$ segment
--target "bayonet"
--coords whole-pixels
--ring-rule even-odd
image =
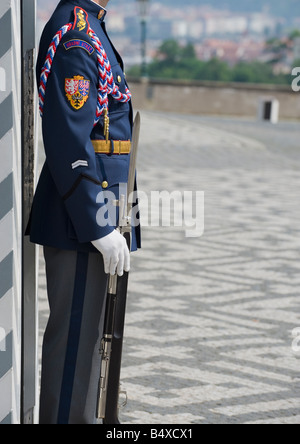
[[[127,272],[123,278],[119,278],[117,274],[109,277],[105,319],[104,334],[101,344],[101,349],[102,361],[99,388],[99,398],[97,412],[98,419],[103,419],[104,423],[109,424],[118,424],[118,405],[121,365],[123,340],[125,316],[128,278]],[[130,251],[131,249],[131,213],[133,204],[132,195],[135,189],[136,170],[136,166],[140,129],[140,113],[137,113],[133,127],[133,131],[127,189],[127,195],[122,193],[118,201],[114,202],[119,208],[119,225],[117,229],[126,239]]]

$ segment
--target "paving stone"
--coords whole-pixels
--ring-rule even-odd
[[[142,117],[142,131],[138,178],[140,190],[150,197],[152,191],[205,191],[205,228],[202,237],[188,238],[184,235],[187,227],[145,227],[143,231],[143,249],[133,255],[125,338],[122,377],[122,386],[128,391],[128,404],[121,414],[123,423],[172,424],[180,423],[221,424],[299,424],[300,402],[300,353],[292,350],[292,331],[300,325],[299,283],[300,217],[299,195],[300,189],[300,132],[299,123],[281,123],[277,126],[238,119],[207,118],[143,112]],[[40,336],[43,330],[47,315],[45,276],[41,257],[40,288]],[[142,219],[147,220],[149,205],[146,201],[142,207]]]

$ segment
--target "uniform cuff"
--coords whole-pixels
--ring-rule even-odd
[[[110,234],[116,228],[108,216],[108,214],[104,225],[102,216],[100,226],[98,222],[99,218],[99,214],[106,214],[105,205],[97,202],[104,202],[103,196],[99,198],[99,193],[103,193],[102,187],[88,180],[82,179],[71,195],[67,197],[64,201],[68,214],[72,222],[77,238],[80,243],[85,243],[90,242],[96,239],[100,239]]]

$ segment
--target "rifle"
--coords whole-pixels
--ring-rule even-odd
[[[97,409],[97,415],[98,419],[103,419],[103,424],[120,424],[118,417],[119,392],[122,356],[125,321],[128,283],[129,274],[124,272],[124,276],[118,278],[117,274],[109,277],[104,328],[104,334],[101,343],[101,350],[102,360],[99,387],[99,397]],[[127,188],[127,196],[121,195],[119,201],[115,201],[115,205],[119,207],[119,225],[117,229],[126,239],[129,250],[131,252],[131,231],[132,229],[130,216],[133,204],[131,198],[135,184],[136,165],[140,128],[140,114],[137,113],[134,123],[133,130],[132,145]]]

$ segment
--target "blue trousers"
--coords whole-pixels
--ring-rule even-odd
[[[95,253],[84,253],[73,251],[66,251],[45,247],[44,252],[46,264],[47,287],[50,310],[50,315],[44,337],[43,346],[40,409],[40,424],[96,424],[96,410],[98,395],[98,388],[101,362],[100,347],[103,331],[107,285],[107,277],[104,272],[102,255]]]

